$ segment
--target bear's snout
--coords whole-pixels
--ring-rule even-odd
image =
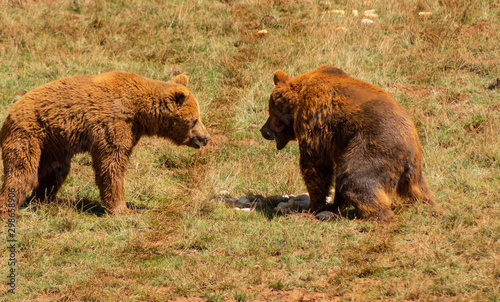
[[[262,136],[267,140],[274,140],[276,139],[275,135],[275,131],[272,129],[272,125],[269,117],[268,119],[261,129],[260,130]]]
[[[260,130],[263,137],[267,140],[275,140],[275,133],[268,129],[261,128],[261,130]]]
[[[195,126],[191,129],[190,138],[187,144],[191,147],[198,149],[207,145],[209,140],[211,139],[211,137],[205,127],[201,122],[197,122]]]
[[[205,136],[201,137],[202,136],[193,137],[190,141],[189,146],[198,149],[207,145],[209,140],[212,138],[208,135],[209,136]]]

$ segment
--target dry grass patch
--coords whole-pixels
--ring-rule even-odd
[[[500,295],[500,188],[500,89],[488,87],[500,77],[499,37],[500,9],[495,1],[365,1],[361,2],[301,0],[289,1],[120,1],[0,1],[0,121],[4,120],[12,103],[24,92],[50,81],[71,75],[92,74],[119,69],[166,81],[181,72],[190,76],[190,87],[200,101],[203,120],[214,137],[207,149],[199,151],[176,147],[166,141],[153,138],[143,139],[133,153],[125,178],[126,199],[143,210],[140,214],[113,217],[99,214],[100,201],[87,154],[74,158],[71,172],[59,195],[59,204],[39,205],[37,211],[24,210],[25,215],[17,224],[17,294],[1,296],[10,301],[118,301],[320,301],[367,300],[496,301]],[[425,154],[425,173],[438,198],[439,209],[401,205],[393,222],[385,224],[345,219],[321,223],[304,214],[278,215],[265,208],[249,212],[234,211],[215,199],[219,191],[228,189],[232,196],[298,194],[306,191],[298,169],[298,146],[292,144],[280,152],[260,137],[259,129],[267,117],[267,104],[276,68],[298,75],[326,63],[335,65],[353,76],[382,87],[392,93],[408,111],[417,126]],[[6,276],[8,257],[0,257],[0,271]],[[0,292],[5,293],[8,285],[1,281]],[[372,9],[377,17],[363,14]],[[368,17],[374,23],[361,23]]]

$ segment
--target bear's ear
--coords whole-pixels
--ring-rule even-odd
[[[278,83],[282,83],[286,82],[290,79],[290,75],[281,70],[277,70],[274,75],[274,84],[277,85]]]
[[[183,104],[187,101],[189,97],[189,93],[188,89],[179,87],[180,88],[175,88],[175,90],[173,92],[173,101],[179,106]]]
[[[188,77],[184,74],[180,74],[176,76],[171,80],[174,82],[178,84],[180,84],[184,86],[187,86],[188,82]]]

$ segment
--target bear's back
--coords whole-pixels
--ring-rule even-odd
[[[354,78],[337,68],[325,65],[310,72],[291,79],[291,85],[302,86],[299,93],[301,112],[306,112],[310,115],[324,116],[321,120],[329,125],[331,129],[337,129],[336,134],[342,136],[341,140],[346,141],[357,135],[361,135],[368,139],[374,139],[386,143],[386,147],[393,147],[402,141],[397,139],[403,135],[412,139],[407,143],[414,144],[418,138],[416,130],[411,120],[402,106],[387,92],[376,86]]]
[[[291,80],[302,84],[302,94],[301,99],[309,101],[315,101],[322,105],[331,103],[332,100],[340,99],[347,99],[351,106],[356,106],[369,101],[376,99],[386,102],[388,106],[394,106],[396,110],[402,109],[398,102],[388,93],[382,89],[374,85],[352,77],[347,74],[340,69],[329,65],[324,65],[314,70]],[[326,96],[323,98],[316,98],[313,96]],[[316,104],[308,104],[313,106]]]
[[[118,98],[132,99],[142,94],[152,93],[158,85],[167,84],[162,82],[145,78],[135,74],[121,71],[114,71],[96,75],[81,75],[73,76],[53,81],[31,90],[15,103],[12,109],[14,111],[19,107],[32,106],[41,107],[46,103],[51,103],[56,106],[59,105],[63,107],[79,103],[89,105]]]
[[[408,116],[400,104],[388,93],[382,89],[374,85],[352,77],[339,69],[328,65],[324,65],[313,71],[292,79],[293,82],[300,83],[302,87],[299,94],[302,102],[302,106],[323,108],[329,107],[334,110],[341,110],[353,113],[363,111],[367,118],[372,117],[376,119],[380,119],[389,114],[404,117]]]
[[[114,71],[98,75],[83,75],[68,77],[51,82],[30,91],[15,103],[11,109],[2,129],[3,136],[12,131],[26,131],[42,136],[60,135],[60,142],[77,141],[82,134],[89,133],[89,129],[96,133],[87,135],[92,137],[107,127],[101,125],[132,120],[137,111],[138,104],[146,95],[151,96],[155,88],[161,82],[147,79],[134,74],[118,71]]]

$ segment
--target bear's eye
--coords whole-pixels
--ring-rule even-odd
[[[195,119],[192,124],[192,127],[195,127],[198,123],[198,119]]]

